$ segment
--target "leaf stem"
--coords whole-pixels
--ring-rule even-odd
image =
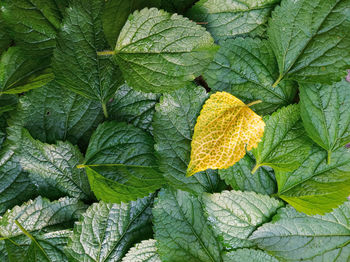
[[[272,86],[273,88],[277,87],[277,86],[283,78],[284,76],[285,75],[280,75],[273,85]]]
[[[331,156],[332,152],[330,149],[327,154],[327,164],[330,165],[331,161]]]
[[[97,52],[97,55],[100,56],[115,55],[116,52],[113,50],[114,51],[108,50],[104,51],[101,51]]]
[[[255,174],[255,173],[258,169],[260,166],[260,164],[256,164],[252,170],[251,173],[254,174]]]
[[[262,100],[256,100],[258,101],[254,101],[246,105],[249,107],[250,107],[256,104],[262,103]]]
[[[105,102],[103,102],[102,105],[104,115],[107,120],[108,117],[108,112],[107,107]]]

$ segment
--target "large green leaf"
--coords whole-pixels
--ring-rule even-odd
[[[256,243],[260,249],[265,250],[282,261],[314,261],[341,262],[348,261],[350,254],[350,203],[348,202],[325,216],[309,216],[297,212],[290,207],[285,208],[280,210],[270,223],[265,224],[252,234],[250,239]]]
[[[279,2],[279,0],[242,0],[244,1],[230,0],[223,1],[217,0],[202,0],[197,2],[188,13],[189,17],[198,22],[204,23],[206,28],[213,36],[217,40],[218,40],[236,37],[241,35],[262,36],[266,29],[265,25],[275,4]]]
[[[0,220],[0,234],[5,243],[9,258],[9,261],[24,262],[34,262],[38,261],[49,262],[57,262],[68,261],[63,251],[64,246],[66,245],[68,237],[71,231],[63,229],[72,226],[74,220],[78,219],[87,207],[75,199],[64,198],[51,202],[46,199],[39,197],[34,200],[25,203],[21,206],[16,206],[5,214]]]
[[[201,172],[190,177],[186,177],[187,167],[190,161],[191,141],[196,120],[204,102],[208,98],[203,88],[190,85],[182,89],[173,92],[169,94],[164,94],[160,101],[156,106],[156,112],[153,121],[153,132],[156,143],[155,147],[160,159],[160,168],[169,184],[173,187],[199,194],[203,192],[216,192],[220,187],[220,180],[216,172],[212,171]]]
[[[208,84],[214,91],[225,91],[230,93],[247,103],[259,100],[263,102],[252,106],[252,109],[261,114],[269,114],[275,111],[279,108],[292,103],[296,93],[296,86],[290,81],[283,81],[278,88],[271,87],[278,76],[278,66],[274,55],[269,44],[266,40],[253,39],[249,38],[236,38],[238,39],[222,41],[220,43],[221,48],[216,55],[213,62],[209,65],[208,70],[203,74]]]
[[[168,92],[182,87],[200,75],[212,60],[218,48],[208,32],[203,28],[186,18],[176,14],[172,15],[162,10],[158,10],[154,8],[149,9],[145,8],[130,15],[119,36],[115,50],[117,63],[119,64],[125,78],[129,85],[138,90],[157,93]]]
[[[152,239],[148,239],[150,240],[145,240],[135,245],[135,247],[131,248],[123,259],[122,262],[161,262],[160,258],[157,252],[156,244],[156,240]]]
[[[25,127],[31,134],[34,138],[50,144],[54,143],[58,140],[67,140],[74,144],[79,143],[77,144],[85,146],[88,142],[92,132],[103,118],[102,109],[98,102],[87,99],[60,87],[55,81],[44,87],[31,91],[20,98],[17,110],[13,113],[10,121],[11,125],[17,125]]]
[[[66,1],[48,0],[18,0],[14,1],[10,0],[2,0],[1,2],[3,17],[6,22],[6,24],[9,28],[9,32],[11,36],[19,46],[27,52],[33,53],[40,55],[50,54],[55,46],[55,38],[58,31],[59,30],[62,17],[62,8],[67,6]],[[59,8],[61,5],[61,11]]]
[[[60,85],[88,98],[100,101],[104,105],[112,98],[118,86],[122,84],[121,74],[117,66],[112,58],[104,56],[100,56],[96,53],[109,47],[105,39],[102,27],[101,15],[103,11],[103,6],[105,1],[95,0],[74,0],[71,4],[64,19],[62,29],[57,38],[57,50],[55,48],[53,66],[57,81]]]
[[[154,149],[154,142],[152,136],[140,129],[129,124],[113,122],[103,122],[97,129],[91,138],[86,154],[85,164],[81,166],[86,168],[87,173],[91,187],[97,198],[107,202],[119,203],[122,201],[126,202],[131,200],[135,200],[140,197],[143,197],[160,188],[164,183],[164,179],[162,175],[158,170]]]
[[[159,194],[152,211],[153,215],[153,220],[155,235],[157,242],[158,252],[162,260],[171,262],[176,261],[211,262],[218,261],[222,261],[221,256],[221,245],[215,237],[213,232],[207,223],[203,213],[201,202],[194,196],[187,192],[181,191],[174,191],[170,189],[163,189]]]
[[[87,177],[84,170],[75,168],[77,165],[82,163],[84,158],[77,147],[67,142],[62,142],[60,141],[52,145],[43,143],[38,140],[33,139],[27,130],[23,128],[18,132],[20,136],[16,137],[14,141],[18,147],[18,153],[20,164],[25,171],[35,174],[40,175],[45,182],[59,191],[60,191],[63,196],[68,196],[84,200],[90,200],[92,195]]]
[[[300,117],[300,110],[298,105],[290,105],[279,110],[266,119],[266,124],[263,138],[256,149],[253,149],[253,153],[256,159],[256,165],[253,171],[254,173],[259,166],[270,166],[276,170],[285,171],[292,171],[298,168],[311,149],[311,142],[307,136]]]
[[[350,153],[348,149],[343,148],[339,149],[333,153],[332,162],[327,165],[327,152],[315,145],[313,149],[298,169],[293,172],[277,172],[276,176],[278,184],[278,195],[297,209],[308,214],[323,214],[330,211],[346,201],[350,191]]]
[[[221,178],[225,180],[226,184],[230,185],[233,189],[243,191],[251,191],[262,194],[272,194],[276,192],[277,187],[273,171],[270,168],[266,167],[259,168],[255,174],[251,174],[251,171],[255,165],[255,160],[252,154],[248,152],[244,158],[231,167],[227,169],[222,169],[218,171]]]
[[[121,261],[122,257],[127,253],[128,249],[141,240],[147,239],[152,236],[151,219],[151,206],[153,203],[153,197],[151,196],[133,202],[117,204],[109,204],[102,202],[96,203],[90,206],[80,221],[75,224],[74,232],[66,248],[66,252],[70,262],[79,262],[83,261],[88,262],[103,262]]]
[[[306,82],[326,82],[337,81],[346,76],[346,70],[350,65],[350,32],[348,29],[350,26],[350,14],[348,8],[350,4],[350,0],[317,0],[313,1],[305,0],[299,0],[295,1],[283,0],[280,7],[275,9],[269,22],[268,35],[278,61],[280,75],[275,84],[285,77]]]
[[[300,106],[303,123],[308,134],[315,142],[323,148],[328,151],[329,163],[331,160],[331,153],[338,148],[341,147],[350,142],[350,84],[345,79],[342,81],[332,85],[314,84],[307,84],[305,83],[300,86]]]
[[[248,262],[277,262],[279,261],[275,258],[264,252],[260,250],[250,249],[238,249],[238,250],[230,252],[224,255],[223,260],[224,258],[224,262],[243,262],[241,261]]]
[[[21,50],[17,47],[12,47],[2,54],[0,61],[0,94],[10,94],[21,93],[28,90],[38,88],[46,84],[55,78],[54,77],[51,68],[49,68],[50,60],[46,57],[35,57],[27,56],[24,51]]]
[[[268,196],[257,194],[253,192],[229,191],[223,191],[222,193],[208,194],[207,193],[203,195],[203,205],[213,230],[222,242],[224,246],[229,249],[233,249],[245,247],[249,247],[254,245],[248,238],[257,228],[259,226],[269,220],[283,204],[282,202]]]
[[[159,7],[161,0],[134,0],[130,1],[120,0],[108,0],[105,4],[102,19],[104,32],[109,45],[113,48],[115,47],[118,36],[127,19],[129,15],[136,10],[142,9],[146,7]]]
[[[159,95],[151,93],[145,93],[138,91],[136,91],[129,87],[125,84],[119,88],[115,94],[112,102],[108,104],[108,109],[109,119],[115,120],[121,122],[125,121],[126,122],[131,123],[135,126],[148,131],[152,131],[152,125],[153,116],[155,112],[155,105],[159,99]]]

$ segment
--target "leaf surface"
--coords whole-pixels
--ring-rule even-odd
[[[283,0],[280,6],[275,9],[269,22],[268,32],[268,36],[278,61],[280,75],[275,84],[285,77],[304,82],[328,82],[337,81],[346,76],[346,70],[350,65],[350,32],[348,29],[350,25],[349,0],[332,0],[328,1],[318,0],[314,1],[302,0],[291,1]]]
[[[153,220],[155,235],[157,242],[158,253],[163,261],[182,261],[205,262],[222,261],[221,256],[221,251],[222,247],[215,237],[213,232],[206,222],[200,201],[195,196],[180,190],[174,191],[170,189],[163,189],[159,193],[152,211],[153,215]]]
[[[156,241],[157,240],[151,239],[147,240],[145,240],[137,244],[129,250],[125,257],[123,258],[122,262],[161,262],[160,258],[157,252]]]
[[[211,61],[218,48],[214,43],[213,39],[205,29],[186,18],[176,14],[171,14],[164,11],[153,8],[149,9],[145,8],[130,15],[119,36],[115,50],[117,63],[118,63],[128,84],[137,90],[148,92],[161,93],[170,91],[181,88],[201,74]]]
[[[223,260],[224,258],[224,262],[239,262],[243,261],[248,262],[278,262],[278,260],[265,252],[260,250],[250,249],[238,249],[238,250],[230,252],[224,255]]]
[[[148,238],[152,236],[151,221],[151,206],[153,202],[153,197],[149,196],[139,200],[127,203],[115,204],[108,204],[103,202],[95,203],[89,207],[82,217],[80,221],[76,223],[73,234],[69,241],[66,251],[70,261],[103,262],[116,261],[120,261],[128,250],[134,243]]]
[[[217,92],[209,97],[201,111],[194,129],[194,133],[191,144],[191,160],[188,167],[187,174],[189,176],[201,171],[208,169],[221,169],[230,167],[243,158],[246,152],[257,146],[263,136],[265,124],[260,116],[256,114],[245,104],[237,98],[226,92]]]

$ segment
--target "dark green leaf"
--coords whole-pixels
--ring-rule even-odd
[[[187,167],[190,161],[191,141],[196,120],[204,102],[208,98],[203,88],[190,85],[186,87],[169,94],[164,94],[160,101],[156,106],[156,112],[153,121],[153,132],[156,143],[155,147],[160,159],[160,168],[169,184],[173,187],[199,194],[203,192],[216,192],[220,187],[220,180],[216,171],[210,171],[202,172],[190,177],[186,177]]]
[[[250,249],[238,249],[238,250],[228,253],[223,257],[224,261],[225,262],[243,262],[241,261],[248,262],[279,262],[277,259],[264,252],[260,250]]]
[[[2,94],[4,95],[0,95],[0,117],[3,113],[11,111],[15,109],[16,109],[16,107],[18,102],[18,98],[16,95],[12,95]]]
[[[107,262],[120,261],[131,246],[136,243],[144,239],[147,239],[152,236],[151,219],[151,209],[150,207],[153,203],[153,197],[151,196],[126,204],[107,204],[103,202],[96,203],[90,206],[79,222],[75,224],[74,232],[67,246],[66,251],[70,262],[79,262],[83,261],[88,262],[103,261]]]
[[[176,14],[171,15],[170,13],[154,8],[149,9],[145,8],[130,15],[119,36],[115,50],[117,62],[121,69],[126,80],[131,87],[144,92],[151,92],[158,93],[167,92],[181,88],[201,74],[212,60],[218,48],[209,33],[203,28],[186,18]]]
[[[173,1],[165,0],[161,0],[161,8],[169,12],[174,13],[184,14],[197,0],[171,0]]]
[[[207,262],[222,261],[221,256],[222,247],[215,237],[213,232],[207,223],[202,210],[201,202],[194,196],[187,192],[181,191],[174,191],[170,189],[163,189],[158,195],[152,212],[155,235],[157,242],[158,253],[163,261],[180,261]]]
[[[0,10],[0,55],[9,47],[11,43],[11,39],[6,30],[6,25],[2,17],[2,13]],[[1,2],[0,5],[1,7]]]

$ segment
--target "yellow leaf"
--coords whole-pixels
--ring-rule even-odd
[[[191,146],[191,160],[187,172],[187,177],[199,172],[208,169],[221,169],[230,167],[243,158],[246,152],[257,146],[263,136],[265,124],[260,116],[258,115],[248,107],[255,103],[247,105],[237,98],[226,92],[219,92],[212,95],[205,103],[195,126]]]

